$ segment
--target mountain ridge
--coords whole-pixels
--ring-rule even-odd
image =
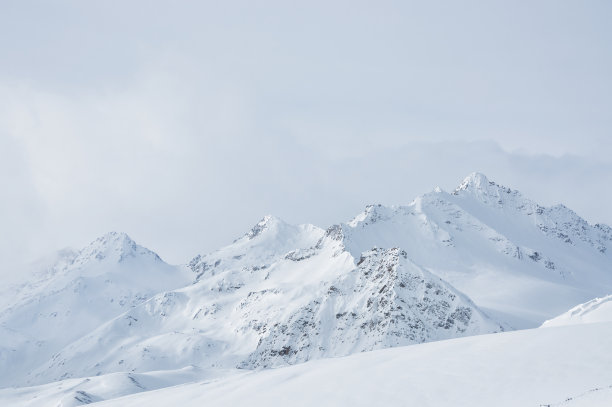
[[[310,224],[292,225],[268,214],[232,243],[210,253],[200,254],[183,266],[168,266],[157,254],[135,243],[126,233],[108,232],[75,254],[68,253],[56,266],[72,276],[58,285],[71,296],[38,296],[50,312],[42,313],[36,307],[0,314],[0,328],[13,331],[10,344],[0,344],[0,358],[14,364],[13,350],[37,349],[35,340],[20,349],[21,332],[33,334],[61,318],[68,325],[76,309],[89,313],[87,330],[75,331],[61,341],[44,340],[46,352],[36,353],[27,369],[14,376],[15,383],[37,384],[70,377],[81,377],[116,372],[179,369],[191,364],[204,368],[230,369],[237,367],[253,369],[299,363],[307,360],[510,329],[535,327],[580,303],[612,292],[612,262],[607,249],[612,241],[612,229],[603,224],[592,225],[561,204],[546,208],[478,173],[472,173],[451,194],[437,188],[403,206],[370,205],[350,220],[324,229]],[[27,329],[16,322],[15,315],[29,315],[34,324]],[[143,287],[139,293],[129,287]],[[1,318],[12,313],[14,318]]]

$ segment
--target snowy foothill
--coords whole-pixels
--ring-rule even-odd
[[[544,322],[543,327],[549,327],[585,323],[609,322],[612,321],[612,294],[601,298],[597,298],[582,304],[576,306],[565,313],[554,318]]]

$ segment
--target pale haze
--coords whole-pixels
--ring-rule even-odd
[[[289,2],[35,1],[2,1],[0,11],[0,276],[11,279],[29,261],[66,246],[80,247],[111,230],[123,231],[170,263],[186,263],[196,254],[209,252],[238,238],[267,213],[291,223],[311,223],[324,227],[350,219],[370,203],[408,204],[413,198],[438,186],[451,191],[472,171],[480,171],[496,182],[515,188],[544,205],[563,203],[592,223],[612,223],[612,77],[612,3],[606,1],[476,2]]]

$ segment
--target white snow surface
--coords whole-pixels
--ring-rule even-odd
[[[560,315],[544,322],[543,327],[547,327],[585,323],[591,323],[612,321],[612,295],[609,295],[602,298],[597,298],[579,305]]]
[[[98,376],[62,380],[57,382],[30,387],[0,389],[0,404],[8,406],[35,407],[51,406],[56,407],[71,407],[94,403],[105,400],[114,399],[127,395],[178,385],[234,375],[240,372],[217,369],[203,370],[191,366],[178,370],[170,370],[141,373],[114,373]]]
[[[261,406],[280,405],[303,406],[405,406],[438,407],[452,406],[489,407],[539,406],[543,405],[576,407],[580,406],[601,407],[612,405],[612,353],[608,351],[612,345],[612,322],[519,331],[469,337],[374,351],[344,357],[322,359],[288,367],[258,371],[242,371],[226,372],[227,377],[206,377],[197,383],[185,384],[153,391],[138,389],[139,393],[101,402],[97,405],[108,407],[117,406],[150,407],[176,405],[187,407],[204,406]],[[102,400],[115,381],[121,381],[120,390],[130,386],[125,377],[115,374],[91,379],[86,383],[78,379],[33,388],[0,390],[0,402],[7,405],[62,406],[84,390],[93,400]],[[139,382],[147,383],[143,376],[134,375]],[[33,400],[34,396],[40,397],[37,404]]]
[[[253,376],[245,372],[307,362],[306,366],[325,366],[342,361],[308,362],[398,346],[410,355],[413,349],[433,349],[423,342],[461,343],[481,352],[479,338],[456,342],[443,340],[538,326],[579,303],[601,297],[554,320],[592,322],[609,320],[607,296],[612,290],[612,229],[605,225],[591,225],[562,205],[546,208],[474,172],[452,194],[436,189],[405,206],[370,205],[352,220],[323,229],[312,225],[291,225],[267,215],[241,238],[215,252],[197,256],[184,266],[169,266],[153,252],[138,245],[123,233],[108,233],[80,251],[63,250],[50,260],[36,278],[2,299],[5,305],[0,314],[0,386],[36,386],[21,389],[23,396],[54,399],[60,393],[68,405],[78,398],[96,402],[139,391],[131,378],[152,374],[165,376],[156,386],[143,386],[148,390],[193,380],[223,376],[231,372],[234,381]],[[56,393],[57,386],[85,392]],[[21,397],[8,388],[2,397]],[[265,379],[276,369],[256,374]],[[579,338],[579,327],[567,331]],[[597,382],[583,391],[606,384]]]

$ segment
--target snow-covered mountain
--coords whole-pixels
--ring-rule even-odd
[[[112,372],[178,369],[191,364],[203,367],[234,368],[252,368],[278,366],[329,356],[341,356],[363,351],[469,335],[502,331],[502,327],[488,318],[471,300],[438,277],[412,263],[401,249],[372,249],[356,260],[346,249],[336,227],[325,232],[312,226],[294,227],[272,217],[266,217],[241,239],[213,254],[196,258],[191,264],[197,281],[193,285],[160,294],[118,316],[67,346],[31,373],[29,383],[40,383],[70,377],[80,377]],[[305,248],[286,251],[297,244]]]
[[[474,172],[451,193],[436,189],[405,206],[370,205],[353,219],[324,229],[311,225],[291,225],[267,215],[247,233],[229,245],[211,253],[196,256],[185,266],[168,266],[156,254],[135,244],[125,234],[107,234],[79,252],[64,251],[39,279],[22,288],[0,316],[0,359],[6,370],[0,372],[0,385],[46,383],[62,379],[118,373],[137,374],[152,371],[178,371],[192,365],[194,369],[260,369],[380,349],[537,326],[581,302],[612,293],[612,229],[605,225],[591,225],[563,205],[546,208]]]
[[[399,247],[407,252],[408,258],[449,282],[467,295],[491,316],[516,328],[536,327],[545,320],[559,314],[575,304],[612,292],[612,258],[607,251],[612,244],[612,229],[605,225],[591,225],[564,206],[543,207],[525,197],[519,192],[490,181],[482,174],[472,173],[451,194],[438,189],[416,199],[408,206],[390,207],[372,205],[342,228],[346,247],[355,257],[372,247]]]
[[[135,243],[124,233],[111,232],[99,238],[80,251],[64,250],[55,257],[53,262],[35,274],[35,278],[15,291],[10,301],[11,305],[0,312],[0,385],[23,383],[23,375],[67,345],[93,330],[110,319],[145,301],[161,291],[186,285],[191,281],[192,275],[185,267],[170,266],[161,260],[157,254]]]

